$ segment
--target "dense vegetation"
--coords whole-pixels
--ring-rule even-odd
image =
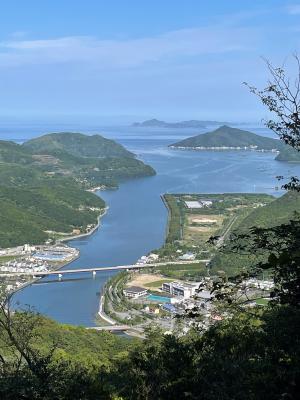
[[[300,155],[298,151],[289,146],[285,146],[276,157],[276,160],[281,161],[291,162],[295,162],[299,163],[300,161]]]
[[[154,328],[148,331],[146,340],[141,342],[81,328],[60,325],[37,316],[25,314],[16,314],[12,319],[8,331],[4,320],[4,329],[1,325],[0,368],[0,397],[4,399],[56,399],[65,400],[82,399],[149,400],[198,399],[213,400],[217,399],[234,400],[298,399],[300,375],[299,363],[300,351],[300,316],[298,308],[289,305],[258,310],[252,310],[251,314],[243,313],[235,314],[231,319],[218,322],[204,333],[193,329],[186,335],[163,335],[161,331]]]
[[[75,229],[85,232],[88,226],[95,224],[99,215],[105,204],[99,197],[86,191],[86,189],[104,186],[109,187],[116,187],[121,180],[151,175],[155,173],[151,167],[144,164],[122,146],[111,140],[106,139],[98,135],[90,136],[74,133],[63,133],[46,135],[32,140],[22,145],[6,141],[0,141],[0,247],[9,247],[26,243],[37,244],[46,240],[52,235],[47,231],[70,233]]]
[[[270,228],[282,224],[287,223],[295,218],[297,213],[300,214],[300,193],[296,192],[289,192],[284,195],[269,203],[263,207],[259,207],[254,210],[236,226],[232,233],[231,239],[249,232],[254,226],[260,228]],[[230,275],[237,273],[248,268],[258,262],[265,260],[266,255],[263,251],[259,255],[252,252],[233,252],[230,248],[225,246],[216,255],[212,261],[212,271],[216,273],[219,269]]]
[[[134,154],[125,149],[122,145],[112,140],[105,138],[99,134],[90,136],[79,133],[61,132],[63,133],[51,133],[28,141],[23,144],[24,147],[31,150],[35,154],[52,154],[53,151],[64,151],[75,156],[84,157],[92,157],[96,158],[103,157],[134,157]]]
[[[1,220],[0,239],[0,243],[1,247],[10,247],[24,243],[39,244],[48,239],[51,234],[46,231],[67,232],[71,233],[73,229],[85,230],[89,224],[94,224],[101,210],[105,205],[102,199],[81,189],[73,183],[68,181],[51,178],[47,185],[47,181],[34,187],[29,186],[21,187],[16,187],[0,186],[0,216]]]
[[[179,147],[245,147],[256,146],[256,150],[270,150],[275,149],[280,150],[283,145],[279,140],[265,137],[255,134],[251,132],[234,128],[224,125],[215,130],[210,132],[185,139],[170,146]]]

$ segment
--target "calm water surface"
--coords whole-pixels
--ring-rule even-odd
[[[68,243],[80,250],[81,257],[65,268],[74,268],[74,274],[58,282],[51,278],[45,278],[17,293],[14,298],[22,305],[29,304],[41,312],[61,322],[89,326],[94,325],[99,299],[98,294],[106,281],[112,276],[111,272],[98,273],[94,280],[89,274],[76,274],[76,269],[94,266],[109,266],[132,263],[151,250],[160,247],[164,240],[167,212],[159,196],[166,192],[175,193],[200,192],[206,193],[237,192],[263,192],[277,195],[281,194],[274,189],[277,175],[300,174],[300,166],[276,162],[273,155],[269,153],[241,152],[197,152],[168,150],[167,145],[195,133],[195,131],[178,132],[177,130],[154,130],[127,128],[101,128],[78,129],[69,126],[68,130],[78,130],[91,133],[100,131],[106,136],[116,139],[138,155],[141,159],[155,168],[158,174],[154,177],[138,179],[122,183],[119,189],[99,193],[109,206],[109,210],[102,220],[102,226],[90,237],[72,241]],[[40,127],[32,127],[21,131],[14,128],[6,129],[0,127],[0,138],[22,141],[46,131]],[[60,127],[52,127],[47,131],[60,131]],[[260,129],[256,132],[271,135],[266,131]]]

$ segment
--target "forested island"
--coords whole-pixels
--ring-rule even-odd
[[[88,136],[80,133],[53,133],[30,140],[21,145],[7,141],[0,141],[0,216],[1,220],[0,235],[0,247],[10,247],[26,243],[35,244],[43,242],[59,233],[86,232],[97,224],[98,216],[103,212],[105,205],[102,199],[87,190],[98,188],[116,188],[121,181],[125,179],[155,175],[153,168],[136,159],[135,155],[116,142],[105,138],[99,135]]]
[[[170,145],[170,148],[202,150],[246,150],[269,151],[280,151],[284,145],[279,140],[258,135],[251,132],[235,128],[225,125],[223,125],[215,130],[207,133],[197,135],[183,140]]]
[[[161,120],[155,119],[151,119],[141,122],[136,122],[131,125],[134,127],[147,127],[168,128],[204,128],[208,126],[215,125],[220,125],[227,124],[224,122],[212,121],[206,120],[202,121],[196,120],[191,120],[176,122],[166,122]]]

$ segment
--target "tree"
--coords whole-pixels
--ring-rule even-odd
[[[78,399],[87,400],[102,399],[109,400],[111,397],[108,391],[104,388],[103,379],[104,375],[100,369],[92,368],[88,369],[83,365],[65,360],[57,357],[58,343],[54,337],[51,347],[41,351],[37,345],[37,341],[42,339],[42,317],[30,309],[18,311],[12,311],[9,298],[2,290],[0,301],[0,398],[9,400],[22,399],[33,400],[37,399],[50,400],[54,399],[61,400],[69,400]]]
[[[299,57],[296,53],[294,57],[296,68],[295,78],[289,78],[284,66],[278,67],[273,66],[268,60],[264,60],[270,73],[270,79],[266,87],[260,90],[256,87],[245,82],[244,83],[261,101],[264,106],[274,115],[274,119],[265,120],[265,125],[277,134],[282,141],[296,150],[300,152],[300,61]],[[284,189],[300,191],[300,182],[298,177],[292,176],[289,183],[283,185]],[[282,179],[283,177],[278,177]]]

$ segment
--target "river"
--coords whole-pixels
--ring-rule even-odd
[[[80,128],[82,132],[101,132],[106,136],[115,139],[137,154],[140,159],[153,166],[157,172],[156,176],[123,182],[118,190],[104,191],[98,193],[106,202],[109,207],[107,214],[103,217],[100,228],[91,236],[72,241],[68,244],[80,249],[80,257],[65,268],[74,268],[74,274],[58,282],[53,278],[46,278],[18,292],[13,298],[22,306],[30,305],[40,312],[60,322],[78,325],[90,326],[94,325],[99,301],[99,292],[112,273],[99,272],[94,280],[90,274],[76,274],[76,269],[94,266],[109,266],[133,263],[141,256],[158,247],[163,243],[166,229],[167,212],[160,198],[161,193],[176,193],[199,192],[207,193],[238,192],[262,192],[279,195],[281,191],[275,191],[274,186],[277,185],[276,175],[300,174],[300,166],[274,161],[274,154],[268,153],[227,151],[223,152],[200,152],[173,150],[168,149],[168,145],[182,138],[195,134],[195,131],[178,132],[178,130],[141,129],[125,127],[111,128]],[[0,138],[7,139],[7,135],[19,142],[46,130],[33,126],[30,130],[18,131],[17,137],[14,130],[8,131],[0,128]],[[270,135],[266,130],[252,127],[252,131]],[[52,127],[51,131],[58,131],[59,127]]]

